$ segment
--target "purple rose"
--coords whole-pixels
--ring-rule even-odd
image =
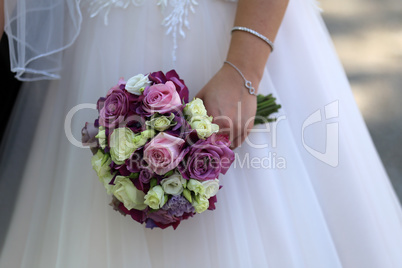
[[[143,156],[142,151],[136,150],[130,157],[130,158],[125,161],[126,166],[127,164],[127,168],[130,172],[135,173],[140,172],[145,166],[146,168],[146,163],[143,159]]]
[[[114,204],[112,205],[116,208],[114,209],[118,211],[122,214],[125,215],[129,214],[132,218],[134,220],[140,223],[144,223],[146,219],[146,210],[142,211],[134,209],[128,210],[124,205],[124,204],[119,201],[113,196],[113,201],[111,201],[116,203],[116,205]]]
[[[100,109],[99,123],[103,126],[109,128],[117,127],[120,123],[124,121],[130,109],[129,93],[123,89],[120,88],[120,85],[118,85],[109,90],[109,91],[105,101],[101,110]],[[124,84],[122,87],[124,88]]]
[[[152,177],[153,173],[146,169],[145,169],[141,170],[141,171],[139,175],[139,180],[144,184],[145,184],[149,183]]]
[[[105,106],[104,105],[106,98],[102,97],[100,97],[97,102],[97,109],[100,114],[101,109]]]
[[[181,138],[185,140],[186,140],[188,135],[193,131],[191,128],[190,124],[186,121],[184,117],[179,114],[175,114],[175,118],[174,120],[176,123],[177,124],[170,129],[166,130],[165,129],[165,133],[169,134],[173,136]],[[198,140],[198,136],[196,135],[197,136],[197,140]]]
[[[174,83],[169,81],[164,84],[155,84],[145,89],[143,94],[144,96],[142,103],[143,103],[142,110],[148,114],[152,114],[157,112],[162,114],[174,111],[180,110],[182,106],[179,94],[176,90]]]
[[[149,184],[152,178],[153,174],[150,170],[146,169],[144,169],[139,172],[139,176],[137,180],[136,178],[133,182],[137,189],[142,190],[140,191],[148,192],[150,186]]]
[[[110,165],[111,171],[111,173],[116,172],[123,176],[128,176],[132,173],[128,170],[126,163],[124,163],[120,165],[117,164],[112,161]]]
[[[134,133],[138,133],[146,130],[146,126],[147,127],[145,123],[146,122],[146,118],[140,115],[139,115],[132,113],[126,118],[126,123],[127,121],[126,127],[130,128]],[[131,107],[131,104],[130,105]]]
[[[212,180],[219,177],[219,173],[225,174],[230,167],[235,158],[234,152],[229,148],[227,143],[223,140],[217,139],[213,133],[207,140],[199,140],[192,146],[187,156],[186,161],[183,161],[178,167],[180,172],[185,179],[189,179],[191,178],[199,180]]]
[[[210,197],[208,201],[209,201],[209,205],[208,210],[214,210],[216,209],[215,204],[217,202],[217,198],[216,195],[211,197]]]

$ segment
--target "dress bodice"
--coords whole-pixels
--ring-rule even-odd
[[[196,7],[198,4],[197,0],[154,0],[155,4],[160,7],[160,11],[165,15],[161,23],[166,29],[166,34],[172,36],[173,44],[172,59],[174,63],[176,60],[177,39],[178,33],[183,39],[186,36],[185,31],[190,28],[188,17],[191,14],[195,13]],[[126,9],[131,5],[141,7],[147,0],[84,0],[83,3],[87,9],[91,18],[95,17],[99,15],[104,16],[104,22],[106,26],[108,23],[108,13],[114,8],[121,8]],[[237,2],[237,0],[222,0],[220,1],[233,2]]]

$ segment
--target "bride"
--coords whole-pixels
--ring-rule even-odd
[[[349,86],[315,2],[311,0],[247,0],[232,1],[216,0],[111,0],[60,1],[51,0],[21,1],[5,0],[5,30],[9,37],[12,68],[20,80],[31,81],[24,84],[0,153],[1,180],[22,179],[17,199],[9,203],[14,209],[0,257],[0,267],[310,267],[402,267],[402,218],[401,209],[351,94]],[[79,110],[76,105],[94,103],[122,76],[128,78],[136,74],[175,68],[190,89],[190,97],[201,96],[212,116],[230,116],[236,128],[230,132],[236,155],[235,163],[221,180],[223,186],[218,195],[217,209],[182,222],[177,230],[146,229],[128,217],[121,216],[108,205],[110,201],[90,165],[91,151],[79,146],[80,130],[86,121],[93,121],[97,113],[91,109]],[[245,86],[243,76],[262,94],[274,93],[282,107],[277,122],[252,128],[247,122],[255,113],[256,99]],[[247,27],[253,31],[233,30],[233,26]],[[2,193],[7,191],[9,185],[3,183]],[[275,42],[272,47],[264,37]]]

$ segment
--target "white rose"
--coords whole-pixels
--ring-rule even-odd
[[[207,198],[208,199],[213,196],[214,196],[218,193],[219,187],[219,180],[217,179],[213,179],[215,180],[209,180],[202,182],[203,187],[204,185],[205,191],[205,195]]]
[[[212,123],[212,117],[206,117],[196,116],[191,119],[190,123],[191,127],[197,131],[197,134],[200,139],[204,139],[219,131],[219,126],[216,124]]]
[[[198,98],[195,98],[195,99],[187,104],[186,105],[184,109],[184,114],[190,119],[195,116],[207,116],[207,111],[204,105],[202,100]]]
[[[183,191],[183,186],[186,182],[186,180],[179,174],[175,173],[169,177],[162,180],[161,183],[163,189],[166,194],[176,195],[180,195]]]
[[[129,210],[134,209],[132,208],[139,210],[143,210],[148,206],[144,204],[144,198],[145,194],[141,191],[136,188],[132,182],[128,177],[120,176],[116,176],[114,183],[115,184],[113,188],[113,194],[119,201],[123,203],[125,207]]]
[[[135,76],[130,78],[126,83],[125,89],[129,92],[136,95],[140,95],[142,94],[142,90],[140,90],[150,83],[148,76],[144,76],[143,74],[139,74]]]
[[[136,149],[138,148],[135,143],[135,139],[136,135],[129,128],[123,127],[125,128],[118,128],[113,131],[110,137],[110,153],[113,161],[117,164],[123,164],[125,160],[129,158]]]

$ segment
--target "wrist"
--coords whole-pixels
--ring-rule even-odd
[[[242,79],[244,83],[244,86],[248,91],[250,95],[255,95],[256,97],[256,89],[252,83],[252,81],[251,81],[246,78],[245,77],[240,69],[232,63],[228,61],[225,61],[224,64],[226,64],[232,67],[232,69],[236,70],[236,71],[240,76]]]
[[[238,67],[244,75],[246,79],[251,81],[255,87],[257,87],[263,75],[267,59],[272,49],[264,42],[257,37],[245,32],[235,31],[234,33],[233,31],[230,47],[228,52],[227,59],[229,61]]]

